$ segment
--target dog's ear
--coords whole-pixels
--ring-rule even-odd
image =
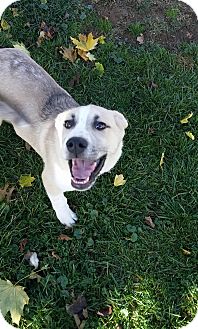
[[[124,116],[124,115],[117,111],[114,111],[114,115],[115,121],[117,125],[120,129],[126,129],[128,127],[128,123],[125,117]]]

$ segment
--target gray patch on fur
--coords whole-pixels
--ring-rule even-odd
[[[54,94],[49,97],[46,102],[42,109],[41,113],[41,117],[43,120],[47,120],[49,118],[56,118],[58,114],[63,112],[67,110],[73,108],[81,106],[68,94],[67,93],[63,94],[65,93],[57,94],[59,93],[55,94]]]

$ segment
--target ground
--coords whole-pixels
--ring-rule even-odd
[[[86,296],[88,314],[85,329],[178,329],[190,321],[196,313],[198,296],[197,264],[198,248],[197,242],[198,222],[197,208],[198,192],[197,114],[198,102],[198,64],[197,25],[195,15],[186,5],[176,1],[108,1],[22,0],[6,11],[3,17],[10,27],[0,30],[0,47],[11,47],[18,42],[22,42],[36,61],[64,88],[82,105],[92,103],[119,111],[125,115],[129,123],[124,140],[123,154],[117,166],[109,173],[99,178],[94,188],[84,193],[67,193],[69,204],[77,212],[79,220],[73,229],[68,230],[58,222],[43,187],[41,179],[42,159],[15,134],[12,127],[4,122],[0,129],[0,189],[7,184],[14,189],[10,200],[0,200],[0,279],[23,285],[30,299],[24,310],[20,323],[20,329],[75,329],[74,317],[67,312],[67,305],[79,296]],[[106,43],[97,45],[93,53],[99,63],[103,64],[104,70],[103,74],[97,71],[94,63],[81,60],[72,63],[62,57],[59,47],[72,47],[70,36],[77,38],[79,34],[93,32],[94,37],[104,35]],[[28,251],[37,252],[40,261],[38,271],[39,277],[32,279],[32,268],[26,259]],[[19,181],[21,174],[30,174],[35,177],[32,187],[21,188]],[[38,37],[44,21],[51,36],[38,45]],[[115,188],[113,181],[116,174],[123,174],[127,183]],[[192,112],[192,116],[185,125],[179,121]],[[141,45],[136,39],[142,34],[144,38]],[[61,234],[67,235],[68,240],[60,239]],[[9,312],[5,317],[11,323]],[[164,153],[164,163],[160,162]]]
[[[198,42],[198,27],[196,15],[189,6],[181,2],[173,0],[137,0],[112,0],[108,1],[102,0],[93,0],[92,2],[96,10],[100,16],[111,21],[113,25],[113,32],[115,36],[132,44],[137,44],[136,35],[138,32],[138,26],[135,30],[135,26],[140,25],[142,26],[142,31],[144,35],[145,41],[153,44],[157,43],[170,49],[177,49],[181,43]]]

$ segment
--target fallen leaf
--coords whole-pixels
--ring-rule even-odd
[[[54,38],[55,33],[55,29],[53,27],[49,26],[43,21],[42,20],[40,27],[40,32],[39,36],[37,40],[37,45],[40,46],[42,42],[46,39],[49,40]]]
[[[22,188],[25,187],[30,187],[32,186],[32,182],[36,179],[35,178],[31,176],[31,174],[27,175],[21,175],[19,180],[19,184]]]
[[[87,304],[86,300],[84,296],[78,296],[76,300],[71,305],[67,305],[66,308],[69,314],[73,315],[78,329],[83,329],[85,326],[86,320],[88,317]]]
[[[76,47],[76,48],[84,51],[87,52],[94,49],[98,43],[99,38],[95,38],[95,40],[91,31],[88,35],[88,36],[81,34],[79,34],[79,40],[76,39],[72,37],[70,37],[71,40]]]
[[[18,285],[16,286],[12,284],[9,280],[5,281],[0,279],[0,308],[3,315],[4,316],[9,312],[10,312],[12,320],[12,322],[18,325],[22,314],[23,314],[23,309],[26,303],[27,305],[29,301],[29,298],[25,291],[24,292],[24,287]]]
[[[19,43],[15,43],[14,42],[13,47],[22,51],[28,55],[29,56],[30,56],[30,52],[28,51],[23,43],[23,42]]]
[[[98,41],[100,44],[104,44],[105,42],[105,38],[102,34],[100,37],[99,35]]]
[[[73,63],[76,61],[77,57],[77,53],[76,49],[72,48],[60,47],[60,51],[58,51],[62,54],[63,58],[68,60]]]
[[[25,142],[25,149],[28,151],[32,150],[31,149],[31,145],[29,143]]]
[[[73,239],[72,238],[64,234],[60,234],[58,238],[60,240],[68,241]]]
[[[69,85],[70,87],[74,87],[74,86],[79,84],[80,82],[80,76],[81,75],[77,74],[69,81]]]
[[[114,179],[114,186],[116,186],[116,187],[124,185],[126,182],[126,180],[124,180],[124,176],[121,174],[117,175],[116,175]]]
[[[2,19],[1,22],[1,26],[2,30],[6,31],[10,29],[10,25],[8,23],[5,19]]]
[[[149,216],[147,217],[145,217],[145,224],[146,224],[152,228],[154,229],[155,227],[155,225],[151,217]]]
[[[188,250],[182,248],[182,250],[183,254],[188,256],[191,255],[191,252]]]
[[[8,187],[11,185],[8,183],[6,183],[4,187],[1,189],[0,187],[0,201],[6,200],[8,202],[10,201],[12,194],[15,188],[16,187],[11,186],[13,187]]]
[[[180,123],[183,124],[188,123],[188,120],[193,116],[193,112],[192,112],[187,115],[187,116],[180,120]]]
[[[55,251],[52,251],[52,257],[57,258],[55,259],[60,260],[62,258],[60,256],[55,253]]]
[[[108,305],[108,306],[98,311],[97,314],[98,315],[103,317],[108,316],[112,314],[112,307]]]
[[[161,158],[160,161],[160,168],[163,169],[164,160],[165,154],[165,152],[162,152]]]
[[[89,59],[87,55],[87,52],[83,50],[79,49],[78,50],[78,54],[83,60],[88,61]]]
[[[20,241],[19,249],[21,253],[22,252],[23,252],[25,247],[28,242],[28,240],[29,239],[25,238],[24,239]]]
[[[148,86],[150,89],[154,89],[158,88],[158,85],[152,81],[150,81],[148,85]]]
[[[141,32],[140,36],[138,36],[136,40],[137,40],[137,41],[140,45],[144,44],[144,36]]]
[[[185,132],[188,137],[192,140],[195,140],[195,136],[191,133],[193,132],[188,131],[186,132]]]
[[[18,17],[19,15],[18,8],[11,8],[12,13],[13,17]]]
[[[104,73],[104,68],[103,64],[102,64],[98,62],[96,62],[95,65],[95,67],[97,71],[99,74],[99,76],[102,76]]]

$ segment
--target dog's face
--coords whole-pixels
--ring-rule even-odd
[[[93,105],[86,106],[81,106],[74,109],[71,109],[59,114],[56,119],[55,125],[57,130],[62,154],[63,158],[68,161],[71,175],[71,184],[75,189],[82,190],[88,189],[92,186],[99,175],[110,170],[116,163],[121,156],[122,146],[122,142],[124,135],[125,128],[128,126],[127,121],[121,113],[109,110]]]

